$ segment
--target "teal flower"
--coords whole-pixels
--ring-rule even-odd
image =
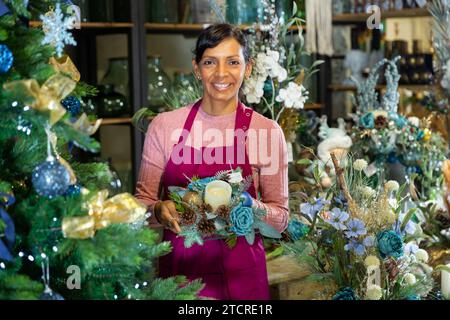
[[[188,184],[187,188],[192,191],[203,191],[206,187],[207,184],[212,181],[215,180],[214,177],[208,177],[206,178],[200,179],[193,181],[192,182]]]
[[[400,236],[393,230],[384,230],[377,234],[378,249],[381,257],[384,258],[389,257],[400,258],[403,254],[403,242]]]
[[[359,300],[358,296],[356,294],[353,289],[349,287],[347,287],[340,289],[333,297],[332,299],[335,300]]]
[[[419,141],[423,139],[425,135],[425,134],[423,130],[419,130],[417,134],[417,138],[415,138]]]
[[[230,215],[230,219],[233,225],[230,229],[232,232],[239,236],[244,236],[250,233],[253,229],[253,225],[254,221],[253,212],[252,208],[246,207],[242,205],[239,205],[232,209]]]
[[[396,126],[400,128],[404,128],[408,123],[407,119],[404,117],[394,112],[389,112],[388,115],[389,119],[395,122]]]
[[[309,230],[309,228],[304,224],[296,220],[291,220],[288,225],[287,230],[287,231],[291,237],[292,241],[296,241],[300,239],[306,235]]]
[[[375,125],[374,116],[372,112],[368,112],[360,118],[359,123],[360,121],[360,125],[367,129],[373,129]]]

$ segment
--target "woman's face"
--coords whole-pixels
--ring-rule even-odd
[[[245,62],[242,48],[238,41],[233,38],[226,38],[215,47],[206,49],[198,65],[194,59],[193,64],[196,75],[201,78],[204,89],[204,98],[217,101],[226,102],[237,98],[240,88],[245,77],[249,77],[251,73],[251,64]]]

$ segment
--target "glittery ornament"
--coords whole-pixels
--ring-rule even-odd
[[[57,57],[61,57],[63,53],[64,46],[68,44],[73,45],[77,44],[72,35],[68,30],[73,29],[76,19],[74,16],[65,17],[60,7],[60,3],[56,3],[56,9],[48,12],[44,15],[41,15],[40,18],[43,23],[42,27],[45,34],[42,44],[43,45],[49,44],[55,47],[56,51]]]
[[[2,44],[0,44],[0,73],[2,74],[8,72],[11,67],[12,67],[14,58],[12,53],[10,49],[6,45]]]
[[[47,287],[46,287],[45,291],[39,296],[39,300],[65,300],[61,295],[53,291],[51,288]]]
[[[243,192],[240,197],[241,201],[243,202],[243,206],[250,207],[252,207],[253,203],[253,200],[251,196],[248,192]]]
[[[69,112],[72,117],[75,117],[80,113],[81,109],[81,103],[78,98],[77,98],[74,96],[69,96],[61,101],[61,103],[65,109]]]
[[[58,161],[53,158],[51,158],[36,167],[32,174],[32,182],[34,187],[36,191],[39,195],[44,196],[51,198],[55,196],[64,194],[67,190],[70,184],[71,179],[69,171]]]
[[[76,184],[72,185],[70,185],[67,190],[65,194],[67,196],[76,196],[80,195],[81,191],[81,189],[80,185]]]
[[[201,197],[197,192],[189,191],[183,196],[183,201],[192,205],[198,206],[198,207],[202,205],[203,202]]]

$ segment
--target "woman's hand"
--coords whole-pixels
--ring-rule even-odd
[[[160,223],[164,226],[172,231],[172,232],[177,233],[181,232],[179,224],[179,215],[176,209],[175,203],[171,200],[167,200],[165,201],[161,201],[155,204],[154,208],[154,212],[155,216],[159,223]]]

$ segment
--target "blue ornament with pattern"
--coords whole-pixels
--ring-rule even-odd
[[[77,184],[73,184],[75,185],[70,185],[65,194],[66,196],[70,196],[74,197],[80,195],[81,191],[81,186]]]
[[[62,195],[66,192],[70,185],[71,179],[69,171],[58,161],[53,158],[51,158],[37,166],[32,173],[32,183],[36,191],[39,195],[51,198],[60,195]]]
[[[72,117],[75,117],[80,113],[81,109],[81,103],[79,99],[77,97],[73,96],[69,96],[61,101],[61,103],[65,109],[69,112]]]
[[[253,203],[253,199],[251,195],[247,192],[243,192],[240,197],[240,199],[242,203],[243,206],[248,207],[252,207]]]
[[[0,73],[5,73],[9,71],[13,64],[14,58],[12,53],[8,46],[3,44],[0,44]]]

